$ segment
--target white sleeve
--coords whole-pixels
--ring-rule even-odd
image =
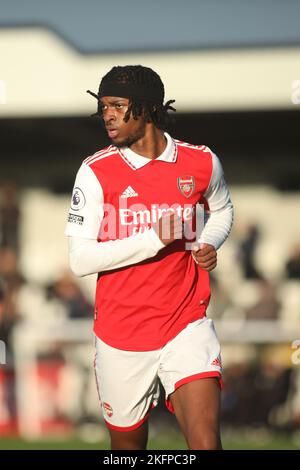
[[[97,241],[98,235],[103,217],[103,191],[100,183],[91,168],[83,163],[77,174],[71,200],[71,205],[66,228],[65,233],[69,238],[69,260],[72,271],[78,276],[82,276],[123,267],[143,261],[156,255],[158,251],[165,246],[161,241],[153,228],[120,240],[114,240],[102,243]]]
[[[205,243],[213,245],[217,250],[222,245],[229,235],[233,222],[233,205],[230,198],[229,190],[225,181],[222,167],[218,157],[212,153],[212,162],[213,168],[210,182],[204,196],[207,201],[210,209],[206,215],[207,219],[199,239],[198,240],[199,243]]]
[[[69,260],[71,269],[75,275],[82,276],[119,268],[125,267],[129,265],[137,263],[154,256],[165,246],[161,241],[153,228],[126,238],[100,243],[96,240],[86,239],[75,237],[69,237]]]
[[[68,220],[65,231],[65,235],[70,236],[75,236],[92,239],[97,239],[102,219],[103,219],[103,193],[101,185],[91,168],[83,163],[77,173],[72,194],[70,208],[68,216]]]

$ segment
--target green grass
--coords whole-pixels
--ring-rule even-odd
[[[300,442],[285,436],[266,434],[262,436],[259,432],[256,436],[254,431],[247,436],[246,433],[238,438],[237,436],[223,436],[223,446],[225,450],[300,450]],[[0,450],[92,450],[98,450],[109,449],[108,439],[105,438],[103,441],[89,444],[77,438],[73,438],[68,440],[49,440],[27,441],[19,439],[9,438],[0,439]],[[162,435],[155,435],[149,439],[148,449],[167,450],[179,450],[186,449],[186,444],[182,437],[176,433],[169,437]]]
[[[286,438],[281,438],[277,437],[272,439],[266,443],[253,442],[250,440],[223,440],[223,446],[225,450],[299,450],[300,446],[294,443],[290,440]]]

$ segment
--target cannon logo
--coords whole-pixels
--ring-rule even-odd
[[[104,410],[108,417],[111,417],[113,414],[113,410],[111,406],[107,403],[104,402],[103,405]]]
[[[195,181],[193,176],[181,176],[183,177],[178,177],[177,181],[178,187],[181,193],[187,198],[188,198],[193,194],[195,187]]]

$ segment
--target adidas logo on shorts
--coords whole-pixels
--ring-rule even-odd
[[[211,365],[216,366],[222,368],[221,358],[219,355],[217,358],[212,361]]]
[[[138,195],[138,193],[130,186],[128,186],[123,192],[120,197],[123,198],[137,197]]]

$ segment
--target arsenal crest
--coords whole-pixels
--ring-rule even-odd
[[[192,176],[181,176],[183,177],[178,177],[177,181],[178,187],[181,193],[187,198],[189,198],[193,193],[195,188],[195,184],[194,177]]]

